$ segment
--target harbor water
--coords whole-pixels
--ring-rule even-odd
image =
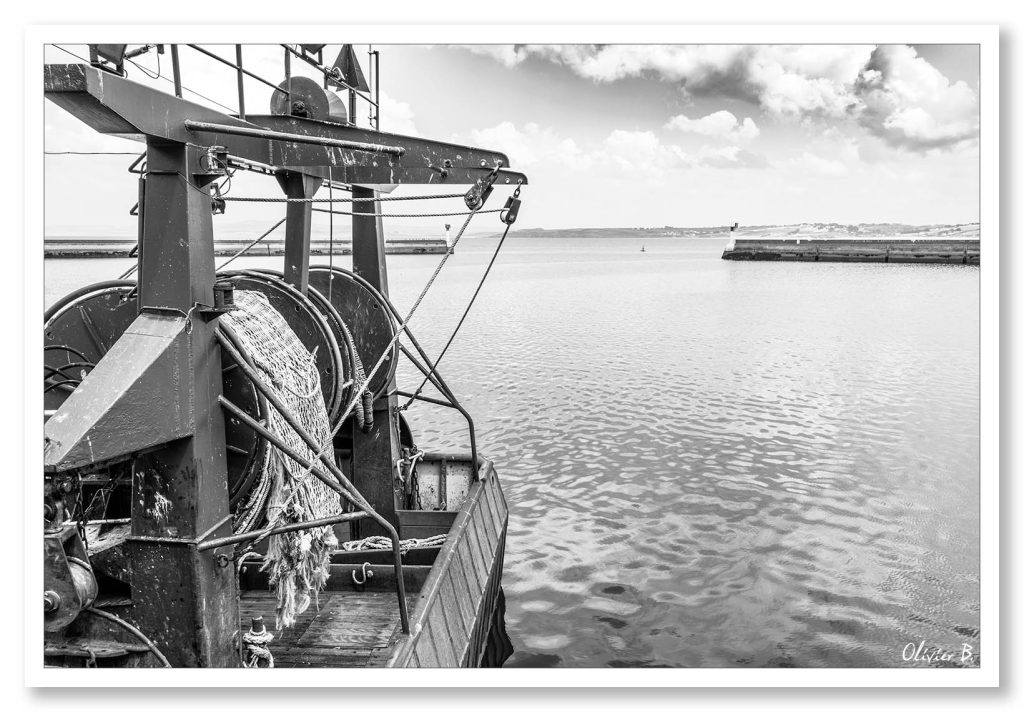
[[[638,239],[625,232],[620,239],[510,238],[466,323],[440,369],[475,418],[483,453],[495,461],[511,508],[503,584],[507,601],[507,627],[516,649],[509,666],[846,666],[977,665],[982,650],[979,623],[979,267],[937,265],[732,262],[720,259],[725,239]],[[463,239],[411,324],[421,343],[436,355],[459,317],[497,243],[495,238]],[[122,259],[64,259],[45,262],[47,305],[77,286],[117,276],[130,262]],[[426,449],[469,449],[464,426],[448,411],[420,403],[408,411],[418,445]],[[391,295],[401,311],[409,308],[440,258],[428,254],[389,257]],[[280,257],[242,259],[236,265],[280,268]],[[402,387],[411,390],[420,382],[405,364],[399,371]]]

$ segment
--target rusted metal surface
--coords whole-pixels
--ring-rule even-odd
[[[501,576],[508,517],[508,507],[492,464],[488,461],[483,469],[487,476],[474,485],[467,500],[455,520],[413,610],[413,634],[398,646],[388,663],[389,667],[476,667],[482,659],[498,596]]]
[[[186,318],[174,315],[142,313],[82,383],[63,403],[45,425],[44,467],[48,471],[66,470],[104,461],[159,445],[191,434],[194,426],[193,397],[190,372],[189,335],[185,332]]]
[[[333,179],[351,184],[471,184],[498,165],[510,166],[507,155],[495,151],[380,132],[343,125],[288,116],[248,115],[246,121],[101,71],[87,65],[47,65],[44,69],[44,86],[47,97],[101,133],[137,138],[147,137],[202,146],[225,145],[232,155],[325,178],[330,165]],[[308,137],[377,145],[404,151],[402,155],[376,153],[342,147],[305,144],[281,139],[187,130],[185,120],[204,123],[219,124],[239,129],[262,129]],[[523,174],[502,170],[498,183],[528,182]]]

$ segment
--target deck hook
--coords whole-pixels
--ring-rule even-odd
[[[368,580],[374,576],[373,570],[369,570],[370,562],[366,561],[362,564],[361,571],[362,578],[360,579],[357,575],[357,571],[353,570],[351,574],[353,582],[358,590],[362,591]]]

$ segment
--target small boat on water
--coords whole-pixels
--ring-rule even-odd
[[[349,44],[332,64],[324,62],[324,45],[281,45],[284,80],[272,82],[244,69],[240,44],[232,62],[198,45],[91,45],[89,62],[45,65],[44,96],[97,131],[143,142],[129,170],[139,176],[137,263],[120,278],[86,286],[57,301],[44,314],[44,663],[52,667],[436,667],[500,665],[510,654],[501,584],[508,510],[494,462],[477,452],[475,425],[444,376],[412,331],[416,307],[402,315],[389,299],[382,217],[390,215],[388,190],[397,185],[453,185],[453,193],[412,198],[459,201],[435,212],[465,216],[437,271],[496,187],[514,189],[499,216],[507,231],[515,220],[525,176],[510,170],[508,157],[500,152],[379,132],[379,67],[372,91]],[[215,262],[213,216],[250,198],[228,195],[224,186],[239,169],[274,178],[282,190],[283,219],[219,265]],[[237,72],[237,115],[184,100],[179,53],[188,50]],[[416,442],[409,408],[418,405],[451,409],[464,416],[470,437],[467,452],[434,452]],[[352,218],[352,269],[309,263],[312,211]],[[174,94],[124,78],[123,62],[152,51],[170,55]],[[284,224],[284,256],[280,271],[228,267]],[[268,115],[246,112],[244,78],[275,86]],[[395,377],[400,357],[409,360],[424,376],[419,388],[403,390]],[[372,106],[370,128],[354,123],[360,100]],[[293,61],[312,68],[322,82],[292,74]]]

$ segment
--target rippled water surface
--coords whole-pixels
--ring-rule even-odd
[[[511,508],[504,577],[508,628],[516,649],[509,666],[904,666],[903,651],[909,642],[960,654],[966,644],[979,655],[979,268],[957,266],[731,262],[720,260],[724,240],[510,239],[441,370],[475,417],[484,453],[495,461]],[[439,351],[477,282],[496,240],[464,240],[411,325],[425,347]],[[74,286],[116,275],[124,260],[48,260],[47,304]],[[432,449],[466,447],[465,429],[445,412],[422,404],[409,411],[418,445]],[[402,311],[410,306],[439,257],[393,256],[390,276],[392,296]],[[279,258],[251,258],[248,266],[278,266]],[[402,387],[417,385],[412,368],[401,369]]]

